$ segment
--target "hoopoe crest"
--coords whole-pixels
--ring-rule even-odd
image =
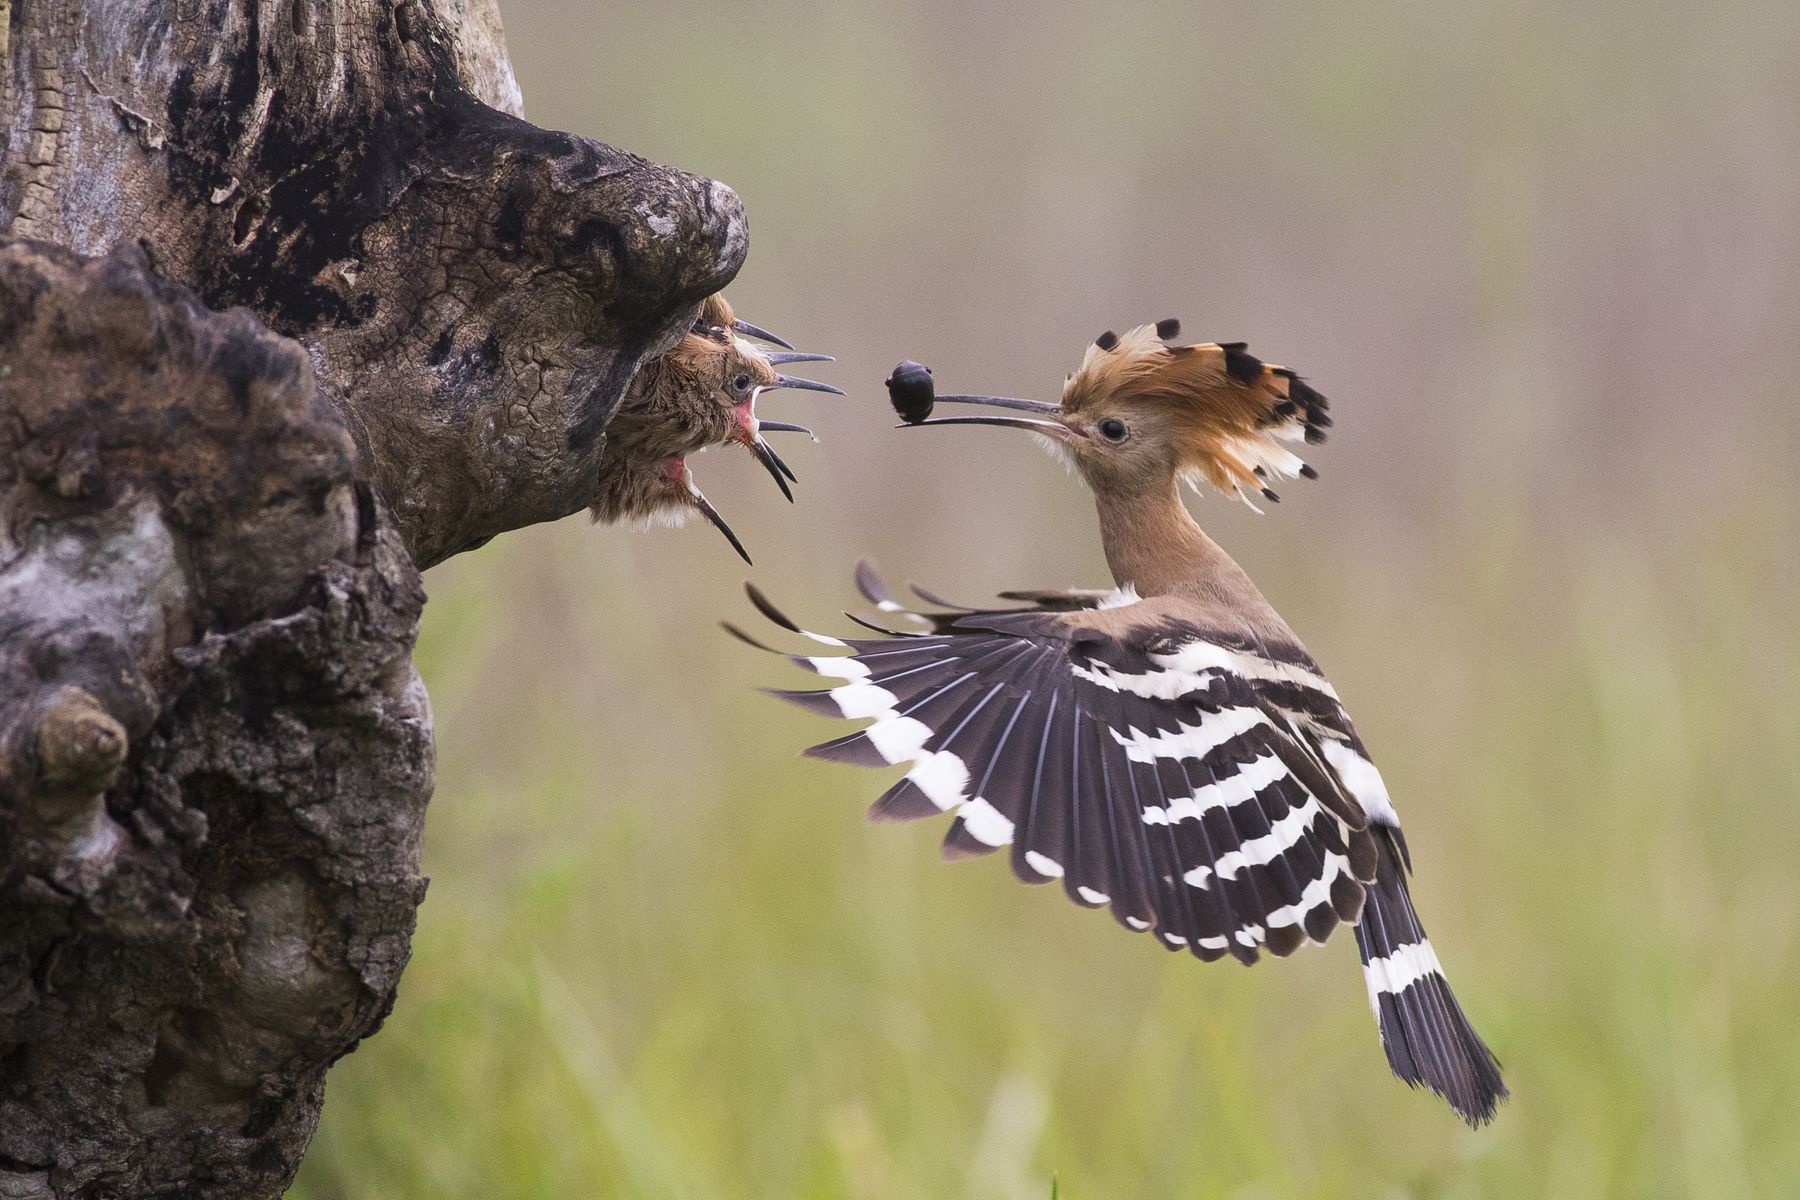
[[[1143,414],[1163,426],[1159,439],[1185,464],[1184,479],[1203,479],[1224,494],[1238,496],[1254,509],[1253,494],[1275,500],[1267,481],[1317,474],[1282,441],[1322,442],[1331,423],[1327,400],[1290,369],[1267,364],[1248,352],[1245,343],[1166,345],[1165,340],[1179,336],[1179,323],[1172,320],[1133,328],[1122,336],[1106,332],[1089,346],[1078,369],[1067,379],[1061,400],[1063,412],[1088,416],[1096,423],[1115,407]]]

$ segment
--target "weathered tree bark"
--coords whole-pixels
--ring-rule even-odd
[[[409,657],[423,598],[417,570],[510,529],[575,512],[592,499],[610,413],[638,366],[680,335],[702,297],[729,282],[747,247],[741,208],[729,188],[526,122],[488,0],[89,0],[0,0],[0,723],[0,1197],[278,1196],[317,1124],[325,1068],[375,1029],[393,1001],[420,898],[419,835],[432,777],[430,709]]]

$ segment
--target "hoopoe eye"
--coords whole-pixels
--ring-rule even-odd
[[[1099,422],[1098,429],[1101,435],[1109,441],[1116,443],[1122,442],[1128,434],[1128,428],[1125,422],[1116,418],[1110,418]]]
[[[732,381],[732,385],[735,391],[742,392],[748,390],[750,383],[749,375],[740,373]]]

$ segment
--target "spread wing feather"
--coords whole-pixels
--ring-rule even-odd
[[[1378,863],[1370,812],[1333,763],[1327,740],[1362,751],[1329,686],[1298,647],[1274,651],[1160,616],[1106,634],[1081,619],[1115,593],[1042,593],[1040,606],[915,614],[899,603],[865,562],[857,570],[858,590],[892,622],[914,621],[933,632],[911,632],[865,623],[879,638],[842,640],[804,631],[753,589],[752,602],[776,625],[843,653],[789,656],[794,663],[841,682],[827,690],[772,693],[822,715],[873,720],[868,727],[810,748],[808,755],[865,766],[906,766],[908,772],[870,807],[875,820],[907,820],[953,812],[942,850],[947,858],[983,856],[1006,846],[1017,877],[1034,885],[1058,880],[1077,905],[1109,908],[1120,923],[1208,961],[1229,954],[1249,964],[1265,950],[1282,956],[1358,917]]]

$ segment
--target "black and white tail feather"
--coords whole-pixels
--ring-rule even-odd
[[[1404,855],[1397,831],[1383,827],[1379,865],[1356,934],[1370,1000],[1391,1068],[1399,1078],[1414,1086],[1423,1085],[1442,1096],[1473,1125],[1491,1119],[1499,1102],[1508,1095],[1496,1060],[1463,1013],[1419,921],[1406,886]]]
[[[857,587],[882,614],[919,626],[901,630],[852,616],[880,638],[844,640],[802,630],[752,587],[751,600],[775,624],[840,653],[788,656],[797,664],[840,683],[828,690],[772,692],[822,715],[874,721],[866,728],[809,749],[809,756],[866,766],[908,765],[907,774],[871,805],[874,820],[906,820],[954,812],[942,851],[953,860],[1008,849],[1015,875],[1033,885],[1059,880],[1070,899],[1087,908],[1107,907],[1122,925],[1208,962],[1229,955],[1246,964],[1325,940],[1340,922],[1355,925],[1368,991],[1391,1067],[1403,1081],[1435,1091],[1472,1125],[1489,1120],[1506,1092],[1499,1069],[1452,995],[1405,887],[1406,848],[1384,786],[1330,685],[1299,646],[1269,646],[1186,622],[1137,597],[1098,591],[1012,593],[1026,608],[958,606],[915,588],[938,612],[913,612],[895,599],[865,562],[857,570]],[[1132,618],[1097,629],[1092,615],[1122,605]],[[729,624],[727,630],[760,649],[769,648]]]

